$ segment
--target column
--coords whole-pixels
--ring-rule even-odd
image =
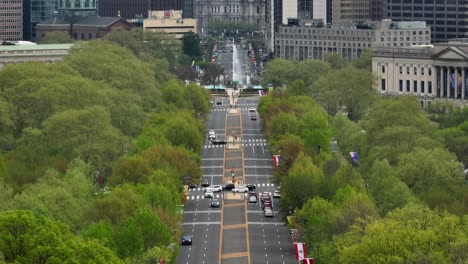
[[[446,93],[446,98],[450,98],[450,69],[447,65],[445,68],[446,74],[446,85],[445,89]]]
[[[461,93],[461,98],[462,100],[465,99],[465,84],[466,86],[465,81],[465,68],[463,67],[461,68],[462,74],[462,78]]]
[[[455,67],[454,70],[454,99],[457,99],[458,85],[458,67]]]

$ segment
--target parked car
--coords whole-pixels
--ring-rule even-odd
[[[207,191],[206,193],[205,191],[204,197],[207,198],[213,198],[214,197],[214,193],[211,191]]]
[[[250,190],[246,187],[244,186],[240,186],[234,189],[233,190],[234,193],[245,193],[249,191]]]
[[[204,187],[208,187],[210,184],[208,179],[203,179],[201,186]]]
[[[181,239],[181,245],[192,245],[192,236],[188,234],[184,234]]]
[[[273,217],[274,215],[273,210],[270,208],[266,207],[264,210],[264,216],[267,217]]]
[[[245,187],[246,187],[250,190],[248,191],[254,191],[256,189],[256,185],[252,184],[246,184]]]
[[[234,189],[235,187],[235,185],[231,183],[227,184],[226,184],[222,186],[222,189],[225,190],[230,191]]]
[[[217,199],[212,199],[210,205],[212,207],[220,207],[220,201]]]
[[[255,196],[249,196],[248,201],[250,203],[257,203],[257,197]]]
[[[280,190],[276,190],[273,194],[273,197],[276,198],[281,198],[281,194]]]

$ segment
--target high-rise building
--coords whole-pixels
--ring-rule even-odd
[[[23,40],[35,41],[36,37],[36,25],[48,19],[52,18],[57,10],[58,4],[58,0],[23,0]]]
[[[369,0],[333,0],[333,5],[332,9],[333,13],[332,23],[357,23],[364,22],[370,20],[370,11],[369,4],[370,6]]]
[[[194,0],[193,5],[193,11],[194,17],[197,21],[199,29],[197,30],[201,36],[208,34],[208,31],[212,29],[221,29],[219,26],[230,24],[241,24],[246,25],[249,31],[261,31],[265,30],[265,17],[266,13],[265,11],[266,5],[265,0],[233,0],[229,1],[221,0]]]
[[[148,13],[148,10],[151,10],[151,0],[99,0],[98,5],[98,12],[100,16],[108,17],[113,16],[119,16],[125,19],[130,19],[147,17]]]
[[[450,39],[455,38],[466,38],[468,35],[468,0],[436,0],[414,1],[388,0],[387,13],[389,18],[395,21],[403,21],[424,20],[431,28],[433,42],[445,42]]]
[[[370,19],[373,21],[380,21],[386,17],[386,2],[388,1],[382,0],[370,0]]]
[[[0,0],[0,41],[6,41],[4,40],[12,41],[23,40],[22,23],[22,0]]]

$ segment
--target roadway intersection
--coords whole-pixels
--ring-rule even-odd
[[[214,194],[221,202],[221,208],[210,208],[210,199],[204,197],[203,188],[196,188],[189,191],[183,214],[182,227],[186,233],[193,235],[193,246],[180,246],[180,251],[176,264],[233,263],[239,264],[264,263],[295,263],[295,256],[289,230],[282,219],[278,204],[280,199],[273,199],[274,218],[265,218],[259,204],[249,204],[244,194],[240,193],[234,195],[230,190]],[[214,130],[216,134],[225,138],[228,142],[227,146],[212,145],[206,136],[201,165],[203,175],[212,185],[225,184],[232,180],[231,170],[235,168],[235,179],[238,184],[257,184],[256,193],[267,191],[273,193],[277,186],[271,183],[269,179],[272,173],[272,154],[269,150],[260,126],[260,120],[250,120],[248,110],[252,107],[257,108],[259,97],[253,96],[238,99],[238,105],[235,112],[230,107],[228,98],[215,98],[216,102],[222,101],[221,105],[216,104],[210,113],[206,125],[207,130]],[[237,135],[237,141],[232,137]]]

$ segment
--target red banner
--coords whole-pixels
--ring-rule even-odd
[[[302,261],[305,257],[306,259],[306,244],[304,243],[296,243],[294,244],[296,255],[296,260],[298,261]]]
[[[304,258],[302,264],[314,264],[314,259],[312,258]]]

